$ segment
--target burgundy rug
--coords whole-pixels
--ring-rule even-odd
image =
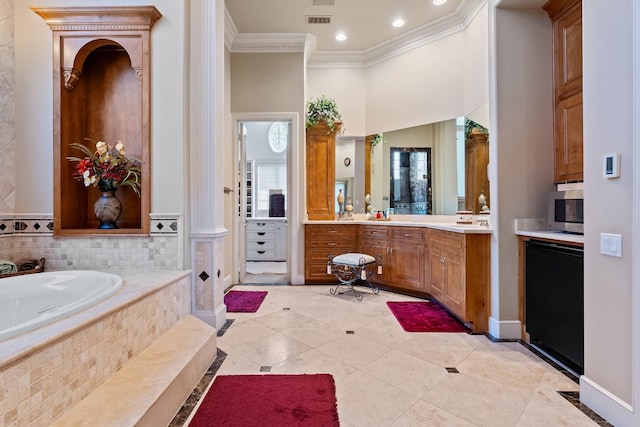
[[[223,427],[282,426],[297,426],[322,427],[339,426],[334,378],[328,374],[300,375],[266,375],[225,375],[216,377],[208,392],[204,397],[189,426],[194,427],[205,427],[218,426]]]
[[[410,332],[470,332],[460,321],[450,314],[441,306],[435,302],[431,301],[424,301],[420,302],[386,302],[389,308],[405,331]]]
[[[227,312],[242,312],[253,313],[257,311],[262,303],[267,294],[267,291],[237,291],[231,290],[224,295],[224,302],[227,307]]]

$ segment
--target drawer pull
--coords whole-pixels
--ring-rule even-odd
[[[335,242],[330,242],[329,241],[328,246],[335,246],[338,244]]]
[[[256,223],[257,226],[261,226],[261,227],[266,225],[267,224],[263,222],[261,223]]]
[[[328,233],[331,234],[336,234],[337,232],[337,230],[331,229],[333,230],[329,230]]]
[[[267,242],[255,242],[259,245],[263,245]]]
[[[257,235],[262,236],[263,236],[267,233],[263,232],[257,232]]]
[[[265,253],[267,251],[257,251],[258,254],[262,254],[261,255]]]
[[[410,237],[413,235],[409,233],[405,233],[404,236],[405,237]]]

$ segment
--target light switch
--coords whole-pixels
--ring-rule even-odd
[[[600,253],[609,256],[622,257],[622,235],[618,234],[600,233]]]

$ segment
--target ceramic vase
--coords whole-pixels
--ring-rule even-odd
[[[100,180],[98,183],[98,187],[102,193],[101,197],[97,199],[94,205],[94,212],[100,223],[97,229],[118,229],[117,221],[121,214],[122,210],[122,205],[115,195],[117,187],[113,186],[113,183],[106,180]]]

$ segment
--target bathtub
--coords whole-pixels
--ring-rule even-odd
[[[91,306],[115,293],[122,286],[122,278],[114,274],[92,271],[80,271],[65,271],[47,272],[4,278],[0,279],[0,341],[22,334],[70,315]]]

